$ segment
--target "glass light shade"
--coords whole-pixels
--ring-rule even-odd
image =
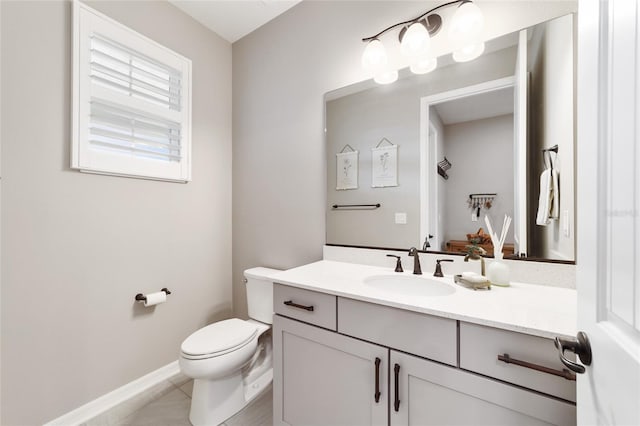
[[[451,42],[458,46],[480,41],[484,28],[484,18],[480,8],[470,1],[463,3],[458,7],[453,16],[449,27],[448,36]]]
[[[430,36],[425,26],[421,22],[417,22],[410,25],[402,37],[402,40],[400,45],[401,51],[404,55],[411,57],[416,57],[424,54],[428,52],[430,45]]]
[[[395,82],[398,78],[398,71],[396,70],[391,69],[387,69],[385,70],[380,72],[375,75],[374,80],[376,83],[381,84],[389,84]]]
[[[471,44],[464,47],[453,52],[453,57],[454,61],[459,62],[467,62],[477,58],[485,51],[485,45],[484,41],[479,43]]]
[[[387,66],[388,62],[387,54],[383,45],[377,38],[368,43],[363,53],[362,60],[362,65],[364,69],[373,73],[376,74],[382,70]]]
[[[434,70],[437,66],[437,58],[431,57],[427,57],[418,60],[412,64],[411,63],[410,69],[412,73],[417,74],[425,74],[430,72]]]

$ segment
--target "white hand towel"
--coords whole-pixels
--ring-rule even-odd
[[[552,199],[549,215],[549,219],[559,219],[559,195],[560,197],[559,190],[559,175],[556,169],[552,169],[551,183]]]
[[[559,212],[559,193],[558,174],[556,170],[545,169],[540,176],[540,187],[538,211],[537,213],[536,224],[542,226],[548,225],[551,221],[551,219],[557,219]]]

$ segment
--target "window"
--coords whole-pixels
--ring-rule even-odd
[[[182,182],[191,180],[191,61],[76,1],[74,1],[72,150],[71,167],[86,172]]]

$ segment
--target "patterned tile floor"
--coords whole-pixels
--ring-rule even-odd
[[[173,390],[127,417],[119,424],[123,426],[191,426],[188,418],[193,384],[192,380],[186,384]],[[225,421],[224,426],[272,426],[272,388],[270,387],[267,391],[236,415]]]

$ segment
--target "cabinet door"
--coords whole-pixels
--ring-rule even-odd
[[[518,388],[478,375],[391,350],[390,371],[390,413],[391,425],[542,425],[547,424],[576,425],[575,405]]]
[[[274,425],[386,425],[388,417],[388,349],[275,315],[273,326],[274,352]],[[380,393],[376,398],[376,387]]]

